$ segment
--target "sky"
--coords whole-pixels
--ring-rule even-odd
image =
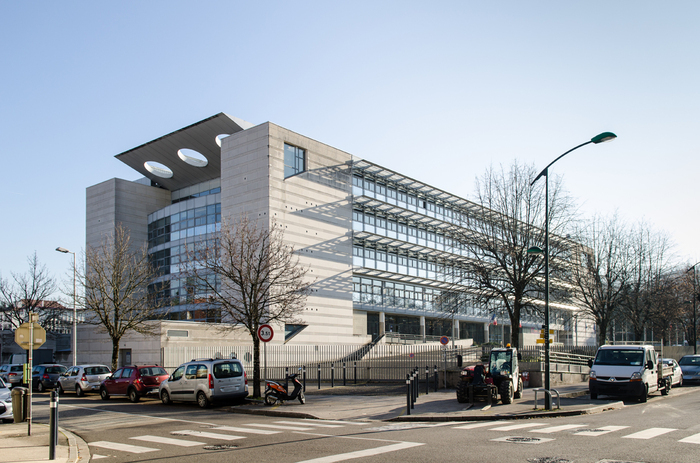
[[[617,213],[630,223],[644,221],[673,240],[676,261],[692,264],[700,260],[699,217],[696,204],[700,94],[700,1],[601,1],[432,1],[275,2],[224,1],[16,2],[0,0],[0,152],[2,179],[0,277],[27,271],[27,257],[34,254],[59,281],[72,281],[72,256],[55,252],[58,245],[80,254],[85,248],[85,188],[115,177],[134,180],[141,176],[113,156],[223,111],[257,125],[268,121],[460,196],[473,199],[476,180],[491,166],[508,166],[515,160],[542,169],[559,155],[605,130],[619,135],[614,142],[582,147],[554,164],[549,175],[559,175],[584,217]]]

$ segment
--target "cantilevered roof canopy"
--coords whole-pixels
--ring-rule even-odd
[[[115,157],[154,182],[167,189],[173,191],[220,177],[221,173],[221,149],[217,141],[217,135],[229,135],[249,128],[254,125],[240,119],[220,113],[206,119],[115,156]],[[197,152],[207,159],[206,165],[202,167],[193,164],[206,164],[202,162],[188,163],[177,154],[180,149],[189,149]],[[158,169],[158,165],[150,164],[154,167],[150,170],[146,167],[145,163],[158,163],[168,168],[172,173]],[[167,173],[166,177],[161,175]]]

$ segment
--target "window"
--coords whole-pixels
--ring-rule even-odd
[[[305,150],[285,143],[284,148],[284,178],[287,178],[305,171]]]

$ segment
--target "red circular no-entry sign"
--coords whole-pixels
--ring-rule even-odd
[[[268,342],[273,339],[274,333],[273,329],[270,325],[266,324],[264,324],[259,326],[258,333],[258,338],[263,342]]]

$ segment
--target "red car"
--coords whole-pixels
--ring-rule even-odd
[[[115,371],[113,374],[103,381],[100,387],[100,395],[103,400],[108,400],[112,395],[119,396],[127,396],[131,402],[138,402],[140,398],[149,394],[158,395],[159,384],[170,376],[161,366],[154,365],[139,366],[133,365],[122,367]]]

